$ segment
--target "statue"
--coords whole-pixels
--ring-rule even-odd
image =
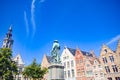
[[[52,63],[60,63],[60,55],[59,57],[60,51],[60,46],[57,40],[55,40],[53,44],[52,51],[51,50],[52,59]]]
[[[52,47],[51,54],[51,59],[52,57],[51,63],[48,68],[49,72],[48,70],[49,74],[47,75],[49,75],[48,80],[64,80],[64,67],[61,63],[60,58],[59,54],[60,56],[60,46],[57,40],[55,40]]]

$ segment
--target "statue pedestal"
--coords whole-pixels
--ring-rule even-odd
[[[63,66],[60,64],[54,64],[56,63],[52,64],[48,67],[49,72],[49,76],[48,80],[64,80],[64,66]]]

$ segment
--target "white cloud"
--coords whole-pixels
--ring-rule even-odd
[[[31,20],[33,29],[32,38],[35,34],[36,30],[36,26],[34,17],[35,7],[35,1],[37,0],[32,0],[31,9]]]
[[[32,0],[31,7],[31,22],[33,30],[32,37],[34,37],[36,30],[35,15],[34,12],[35,14],[35,4],[36,0]],[[46,0],[40,0],[40,3],[42,3]]]
[[[109,45],[119,40],[120,39],[120,35],[117,35],[117,36],[113,38],[107,43],[105,44]]]
[[[29,28],[27,16],[26,11],[24,11],[24,17],[26,28],[27,37],[29,34]]]

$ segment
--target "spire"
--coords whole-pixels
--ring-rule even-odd
[[[5,48],[12,48],[12,47],[14,40],[12,38],[12,25],[10,25],[10,26],[7,33],[6,34],[5,38],[4,39],[2,47]]]
[[[12,25],[10,25],[9,30],[10,31],[12,32]]]
[[[117,47],[116,52],[119,53],[120,53],[120,40],[119,38]]]

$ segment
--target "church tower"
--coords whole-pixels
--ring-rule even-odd
[[[7,32],[3,42],[2,48],[12,48],[12,47],[14,40],[12,38],[12,26],[10,26],[8,32]]]

